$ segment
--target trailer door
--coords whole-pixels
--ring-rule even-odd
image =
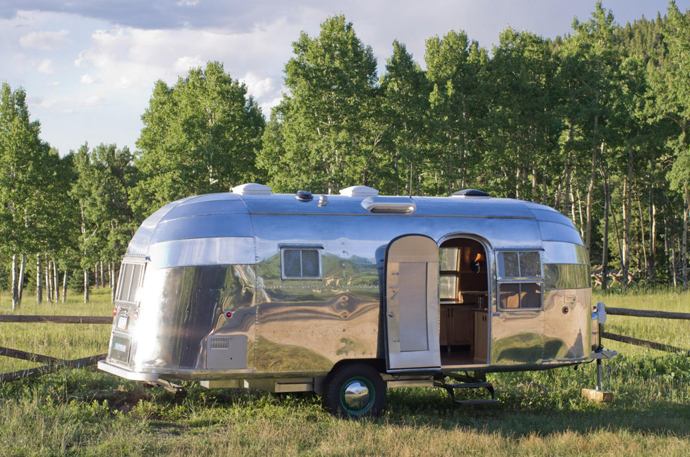
[[[387,367],[389,371],[398,371],[414,369],[433,370],[440,369],[438,276],[439,272],[439,251],[435,242],[429,237],[418,235],[407,235],[396,239],[389,245],[386,256],[385,273],[385,311],[386,349]]]

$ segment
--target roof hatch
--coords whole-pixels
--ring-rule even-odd
[[[362,185],[355,185],[357,186],[352,186],[339,190],[340,195],[351,197],[364,197],[375,196],[379,194],[378,190],[374,188]]]
[[[463,189],[461,190],[456,192],[452,194],[452,197],[490,197],[490,194],[484,191],[476,189]]]
[[[239,185],[232,188],[232,192],[239,195],[271,195],[272,191],[271,187],[265,185],[254,183],[244,183],[246,184]]]

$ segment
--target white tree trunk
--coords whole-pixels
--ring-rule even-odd
[[[22,253],[20,263],[18,283],[18,301],[20,305],[23,295],[23,288],[24,278],[26,270],[26,255]]]
[[[110,261],[109,265],[110,275],[111,297],[111,303],[114,303],[115,299],[116,290],[115,273],[114,263]]]
[[[52,262],[53,272],[53,283],[54,291],[55,303],[58,303],[60,299],[59,294],[60,296],[59,289],[59,277],[57,268],[55,260],[53,258]]]
[[[52,295],[52,291],[50,277],[50,272],[49,261],[47,255],[46,256],[45,260],[46,266],[46,268],[44,268],[45,279],[46,293],[47,299],[49,303],[53,303]]]
[[[16,254],[12,254],[11,273],[11,279],[12,283],[11,287],[12,291],[12,311],[16,310],[20,305],[19,298],[19,294],[17,278],[17,258]]]
[[[43,299],[43,291],[41,275],[41,258],[40,254],[36,254],[36,300],[37,304],[41,304]]]
[[[89,271],[86,267],[83,271],[83,285],[84,289],[83,294],[83,299],[84,303],[88,303],[89,301]]]
[[[67,297],[67,278],[68,274],[66,269],[63,273],[63,281],[62,286],[63,290],[62,295],[62,304],[66,303]]]

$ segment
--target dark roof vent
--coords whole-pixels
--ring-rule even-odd
[[[480,190],[474,189],[463,189],[452,194],[453,197],[490,197],[490,194],[486,192]]]
[[[296,193],[295,197],[298,201],[303,202],[308,202],[313,200],[313,196],[311,192],[309,191],[302,190],[298,190]]]

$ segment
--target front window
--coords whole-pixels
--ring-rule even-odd
[[[542,295],[543,283],[540,251],[504,251],[497,254],[498,286],[498,298],[499,308],[506,310],[519,309],[540,309],[542,305]]]
[[[136,303],[137,299],[137,293],[142,283],[145,267],[145,263],[141,262],[134,262],[126,260],[122,263],[116,293],[116,300],[121,302],[130,303]]]

